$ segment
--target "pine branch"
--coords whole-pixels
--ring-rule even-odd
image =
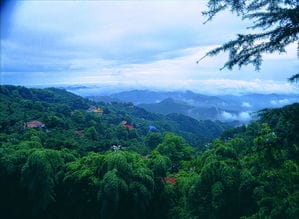
[[[212,50],[207,53],[200,59],[196,62],[199,62],[208,56],[215,56],[222,52],[229,52],[229,58],[228,60],[221,69],[226,68],[231,69],[237,64],[240,68],[244,65],[253,64],[258,71],[262,63],[262,55],[266,53],[272,53],[277,52],[281,53],[285,52],[285,47],[292,43],[298,42],[298,58],[299,56],[299,0],[209,0],[208,5],[209,10],[202,13],[210,20],[218,13],[223,10],[229,9],[232,12],[245,19],[253,20],[254,25],[248,28],[259,30],[261,32],[254,34],[238,34],[236,39],[228,42],[223,45]]]
[[[293,82],[297,83],[299,80],[299,73],[298,73],[294,75],[288,79],[289,81],[293,83]]]

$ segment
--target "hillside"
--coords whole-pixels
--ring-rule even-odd
[[[299,104],[297,103],[277,109],[267,109],[258,113],[258,119],[245,126],[229,129],[225,123],[208,121],[199,121],[181,114],[172,113],[166,116],[148,112],[130,103],[96,103],[60,89],[30,89],[12,86],[0,86],[0,143],[0,206],[1,218],[9,219],[18,218],[44,218],[55,219],[88,218],[111,219],[124,218],[128,219],[203,218],[228,219],[275,218],[298,218],[299,212],[299,133]],[[194,143],[205,142],[200,148],[191,147],[181,136]],[[208,141],[222,135],[218,140]]]
[[[230,123],[210,122],[208,126],[198,122],[194,124],[190,120],[185,120],[184,124],[176,119],[158,114],[148,112],[129,103],[119,103],[115,102],[111,103],[96,103],[73,94],[64,90],[54,88],[44,89],[28,89],[23,87],[5,86],[1,86],[1,112],[0,131],[10,134],[16,131],[22,130],[24,123],[35,120],[43,122],[53,140],[47,140],[57,147],[61,147],[56,144],[73,144],[64,137],[60,136],[63,142],[56,142],[55,138],[56,134],[69,136],[73,139],[78,139],[81,145],[86,145],[89,149],[92,145],[94,151],[101,151],[109,149],[111,145],[120,144],[125,147],[134,148],[140,152],[147,153],[148,151],[144,144],[146,135],[149,131],[149,126],[155,126],[156,132],[163,135],[167,132],[173,132],[185,138],[187,142],[195,146],[207,143],[213,139],[219,137],[224,129],[231,128],[236,124]],[[77,130],[86,131],[95,130],[94,143],[87,138],[78,138]],[[102,108],[103,113],[91,113],[86,111],[92,106]],[[131,130],[127,130],[122,127],[122,120],[135,127]],[[207,131],[211,129],[217,130],[206,135]],[[141,142],[141,146],[136,147],[136,142]],[[187,132],[185,127],[189,127]]]

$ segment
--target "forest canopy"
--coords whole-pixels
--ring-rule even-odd
[[[221,137],[199,147],[189,145],[182,136],[165,131],[175,121],[165,120],[156,125],[158,130],[151,131],[146,128],[148,123],[152,124],[159,115],[148,113],[129,104],[109,103],[96,103],[59,89],[31,89],[13,86],[1,86],[0,93],[1,100],[0,105],[0,206],[1,218],[103,218],[107,219],[126,218],[203,218],[218,219],[291,218],[299,218],[299,103],[294,104],[278,109],[269,109],[259,112],[259,119],[247,125],[225,130]],[[131,116],[130,110],[144,119]],[[133,124],[133,129],[126,128],[123,124]]]

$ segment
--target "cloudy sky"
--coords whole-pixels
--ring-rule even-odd
[[[296,45],[290,45],[285,55],[272,54],[265,57],[261,71],[256,72],[253,67],[238,68],[231,71],[225,70],[219,71],[228,56],[225,54],[205,59],[198,64],[195,62],[209,50],[235,37],[237,33],[249,32],[246,28],[251,24],[227,12],[221,13],[211,22],[204,24],[205,19],[200,13],[205,10],[206,0],[190,1],[178,1],[166,0],[162,1],[136,0],[119,1],[85,0],[45,1],[32,0],[30,1],[18,1],[1,8],[1,84],[15,84],[29,86],[42,85],[46,86],[59,85],[98,85],[104,87],[135,88],[142,89],[148,88],[170,90],[180,89],[212,94],[253,92],[268,93],[290,93],[299,91],[299,85],[288,84],[287,78],[298,71],[299,65],[296,52]]]

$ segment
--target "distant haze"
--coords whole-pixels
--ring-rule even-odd
[[[144,90],[133,90],[131,91],[126,91],[103,96],[98,93],[94,93],[94,94],[88,97],[94,101],[107,102],[130,102],[150,112],[158,113],[166,115],[175,113],[177,114],[181,114],[192,117],[198,120],[204,120],[239,121],[242,123],[247,123],[256,117],[256,112],[266,108],[275,108],[294,103],[299,101],[299,94],[246,94],[237,96],[235,95],[221,95],[213,96],[200,94],[189,91],[178,91],[168,92]],[[72,90],[78,93],[78,90],[73,88]],[[81,92],[84,88],[80,88]]]

